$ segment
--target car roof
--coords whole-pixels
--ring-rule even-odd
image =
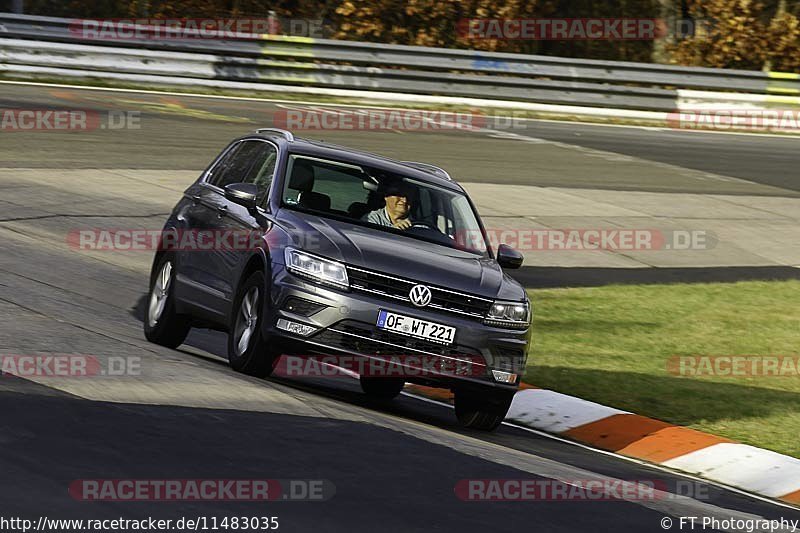
[[[254,134],[241,138],[263,138],[277,143],[282,147],[292,153],[340,161],[377,168],[409,177],[460,192],[464,192],[463,188],[448,176],[445,171],[431,164],[406,162],[396,160],[377,154],[331,143],[298,137],[285,130],[269,129],[258,131]]]

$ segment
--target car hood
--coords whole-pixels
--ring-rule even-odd
[[[282,209],[280,218],[282,228],[288,233],[288,245],[354,266],[389,274],[423,283],[491,298],[522,299],[524,292],[517,282],[507,277],[495,260],[414,238],[387,232],[333,219]]]

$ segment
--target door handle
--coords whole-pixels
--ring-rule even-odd
[[[227,213],[227,206],[223,205],[217,207],[217,215],[220,219],[221,218]]]
[[[192,205],[195,206],[199,205],[201,201],[201,197],[198,195],[195,195],[191,196]]]

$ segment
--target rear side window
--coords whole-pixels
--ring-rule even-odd
[[[332,167],[318,166],[316,170],[316,181],[314,187],[315,192],[328,195],[331,199],[331,209],[346,212],[354,200],[366,200],[366,192],[363,186],[364,174],[360,171],[352,170],[342,167],[338,168]]]
[[[289,161],[287,173],[290,177],[284,195],[284,202],[289,205],[308,204],[318,207],[323,206],[325,211],[329,211],[347,217],[353,205],[362,203],[366,205],[368,192],[364,185],[364,180],[369,178],[360,167],[344,163],[330,162],[308,157],[292,155]]]
[[[277,151],[275,146],[267,142],[253,140],[241,142],[230,150],[214,168],[207,180],[209,184],[222,188],[233,183],[253,183],[257,185],[259,190],[259,205],[263,202],[270,188],[277,159]]]

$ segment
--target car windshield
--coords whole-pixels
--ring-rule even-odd
[[[295,154],[289,156],[282,200],[282,206],[327,217],[339,219],[380,230],[431,242],[481,255],[487,255],[487,247],[478,220],[465,194],[413,178],[374,168]]]

